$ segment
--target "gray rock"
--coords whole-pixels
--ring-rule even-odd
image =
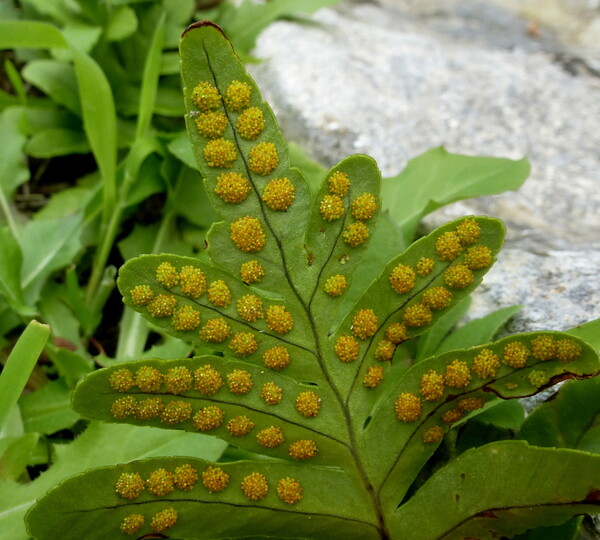
[[[338,11],[322,10],[316,15],[320,25],[300,25],[283,21],[269,27],[260,38],[254,54],[268,61],[253,68],[253,74],[273,107],[287,136],[297,141],[319,160],[331,165],[350,153],[363,152],[376,158],[386,176],[397,174],[409,159],[440,143],[456,153],[500,156],[517,158],[527,153],[534,167],[531,178],[519,192],[467,201],[439,211],[426,221],[430,228],[464,213],[485,213],[503,218],[509,227],[508,244],[535,249],[575,249],[600,248],[600,188],[600,130],[596,127],[600,112],[600,80],[589,75],[573,76],[555,62],[558,46],[540,43],[526,35],[526,21],[497,6],[482,8],[482,2],[452,2],[456,12],[447,22],[433,14],[405,16],[400,8],[342,4]],[[483,18],[476,24],[478,4]],[[486,32],[496,20],[498,30]],[[512,33],[500,38],[509,27]]]

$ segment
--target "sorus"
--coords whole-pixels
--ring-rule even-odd
[[[431,444],[435,443],[439,441],[443,438],[444,432],[443,427],[435,425],[431,427],[424,432],[422,439],[425,444]]]
[[[185,464],[175,468],[174,475],[174,484],[177,489],[184,491],[191,491],[195,485],[199,478],[198,472],[191,464]]]
[[[240,204],[246,199],[251,190],[251,186],[248,178],[236,172],[227,172],[219,175],[216,180],[216,184],[213,192],[225,202],[232,204]]]
[[[136,407],[135,414],[136,419],[141,420],[148,420],[156,418],[160,415],[164,408],[164,405],[161,399],[157,397],[148,398],[139,402]]]
[[[120,525],[120,530],[125,534],[132,535],[136,533],[143,526],[144,522],[144,516],[140,514],[130,514],[124,518]]]
[[[135,499],[141,494],[145,487],[145,482],[142,478],[139,473],[122,473],[117,481],[115,488],[116,493],[122,498],[129,500]]]
[[[297,411],[303,416],[307,418],[317,416],[321,406],[321,398],[312,390],[302,392],[297,396],[295,404]]]
[[[175,425],[183,422],[189,420],[192,414],[192,407],[190,403],[183,401],[170,401],[164,408],[161,414],[161,421],[166,424]]]
[[[427,325],[431,322],[433,315],[429,307],[421,303],[417,303],[406,308],[403,314],[403,320],[407,327],[422,327]]]
[[[346,196],[349,190],[350,186],[350,181],[347,175],[340,171],[335,171],[329,176],[328,181],[328,188],[330,193],[342,197]]]
[[[474,218],[467,218],[460,223],[456,228],[456,233],[460,239],[463,244],[472,244],[476,242],[479,238],[481,230],[479,225]]]
[[[260,395],[267,405],[275,405],[281,403],[283,390],[273,382],[268,382],[263,385]]]
[[[154,298],[154,293],[151,288],[147,285],[139,285],[130,290],[130,294],[132,299],[132,303],[137,306],[141,306],[146,305]]]
[[[254,335],[249,332],[236,332],[230,341],[229,348],[235,355],[243,358],[253,354],[258,348],[258,344]]]
[[[194,89],[192,93],[191,98],[197,107],[204,111],[214,109],[220,105],[221,97],[217,88],[212,83],[206,82],[200,82]]]
[[[383,361],[391,361],[395,353],[396,347],[391,341],[385,340],[381,340],[378,344],[375,351],[374,355],[375,359]]]
[[[168,317],[172,315],[177,302],[176,298],[172,295],[161,295],[156,296],[147,306],[147,310],[153,317],[160,318],[164,318]]]
[[[193,418],[194,427],[200,431],[209,431],[218,428],[223,423],[224,411],[218,407],[213,405],[199,409],[196,413]]]
[[[453,388],[464,388],[470,383],[471,377],[468,365],[465,361],[455,359],[447,366],[444,378],[446,385]]]
[[[235,160],[237,159],[237,150],[233,142],[221,138],[219,139],[213,139],[208,141],[203,150],[203,155],[209,167],[214,168],[230,168]]]
[[[243,295],[237,302],[236,307],[238,313],[243,320],[250,322],[254,322],[263,317],[264,316],[262,299],[252,294]]]
[[[426,401],[437,401],[444,395],[444,376],[433,370],[429,370],[428,372],[422,375],[420,383],[420,393]]]
[[[262,110],[257,107],[250,107],[242,112],[239,116],[236,122],[236,130],[241,137],[247,140],[255,140],[265,128],[264,116]]]
[[[222,280],[217,280],[212,282],[209,286],[207,295],[210,302],[214,305],[218,307],[226,307],[230,304],[232,299],[232,295],[230,290],[227,284]]]
[[[525,366],[530,352],[528,348],[521,342],[515,341],[506,345],[503,352],[503,362],[507,365],[513,368],[521,368]]]
[[[209,364],[207,364],[197,369],[194,373],[194,389],[204,395],[211,396],[215,395],[223,385],[223,380],[218,370]]]
[[[290,505],[295,504],[301,500],[303,491],[300,483],[297,480],[287,477],[279,480],[277,487],[277,492],[280,499],[285,503]]]
[[[362,309],[354,314],[352,324],[352,333],[361,340],[365,340],[373,336],[377,332],[378,326],[378,318],[372,309]]]
[[[547,376],[543,370],[533,370],[529,373],[528,378],[532,385],[538,388],[546,384],[547,380]]]
[[[275,144],[268,142],[262,142],[253,147],[248,154],[248,166],[251,172],[262,176],[266,176],[272,173],[276,168],[279,163],[279,158]]]
[[[391,325],[386,329],[385,334],[386,339],[396,345],[397,345],[409,339],[409,335],[407,327],[403,324],[397,322],[389,324]]]
[[[379,366],[370,366],[367,370],[363,378],[363,385],[368,388],[374,388],[378,386],[382,381],[384,376],[384,372],[383,367]]]
[[[401,421],[408,423],[416,421],[421,414],[422,408],[420,399],[412,393],[405,392],[400,394],[396,399],[395,404],[395,411],[397,418]]]
[[[326,221],[333,221],[338,219],[343,216],[345,211],[344,206],[342,199],[337,195],[333,195],[329,194],[324,196],[320,203],[319,208],[322,218]]]
[[[269,487],[265,476],[259,473],[252,473],[244,478],[241,485],[241,488],[246,498],[253,501],[262,499],[267,495]]]
[[[193,379],[190,371],[187,367],[179,366],[168,370],[164,381],[168,392],[178,395],[191,389]]]
[[[552,337],[548,335],[543,335],[537,337],[533,339],[531,343],[532,351],[532,355],[538,360],[542,361],[546,361],[550,360],[554,358],[556,353],[556,340]]]
[[[111,373],[108,379],[110,386],[115,390],[119,392],[124,393],[130,390],[135,384],[133,373],[128,369],[121,368]]]
[[[149,493],[155,496],[164,496],[174,491],[174,478],[173,473],[162,468],[159,468],[151,473],[146,482],[146,487]]]
[[[231,418],[227,424],[227,429],[230,434],[235,437],[242,437],[250,433],[255,426],[255,423],[246,416],[241,415]]]
[[[492,250],[486,246],[480,245],[476,245],[469,248],[465,254],[464,260],[468,267],[473,270],[480,270],[488,267],[493,263]]]
[[[242,264],[240,268],[240,275],[244,283],[250,284],[260,282],[265,276],[265,271],[264,269],[257,260],[252,260]]]
[[[286,211],[291,205],[295,197],[295,188],[288,178],[284,177],[270,180],[266,185],[263,191],[262,198],[268,208],[274,211]]]
[[[119,398],[113,402],[110,412],[113,417],[119,419],[123,419],[132,416],[136,413],[137,408],[137,404],[135,399],[131,396],[127,396],[125,397]]]
[[[337,297],[341,296],[347,287],[347,281],[345,276],[341,274],[337,274],[329,277],[326,281],[324,287],[325,292],[329,295],[333,297]]]
[[[231,329],[228,323],[222,318],[214,318],[208,320],[201,330],[200,333],[202,339],[210,343],[221,343],[227,340],[231,332]]]
[[[451,261],[457,258],[462,253],[462,245],[459,236],[454,232],[445,232],[436,240],[435,251],[441,261]]]
[[[261,221],[257,218],[249,216],[236,219],[230,226],[230,238],[241,251],[248,253],[258,252],[263,248],[266,242],[266,236]]]
[[[434,260],[430,258],[421,257],[417,263],[416,267],[417,269],[417,273],[422,277],[429,275],[433,271],[434,267]]]
[[[459,400],[457,404],[457,408],[462,411],[467,412],[471,412],[482,408],[485,404],[485,400],[482,398],[473,397],[464,398]]]
[[[175,310],[175,311],[172,317],[171,322],[174,329],[178,331],[188,331],[195,330],[200,324],[200,312],[189,305],[185,305]]]
[[[458,409],[450,409],[443,414],[441,420],[445,423],[449,425],[459,421],[463,416],[463,412]]]
[[[198,117],[195,120],[198,130],[202,136],[211,139],[222,137],[228,124],[227,116],[222,111],[210,111],[202,114]]]
[[[426,290],[423,294],[421,301],[423,304],[433,310],[440,310],[449,306],[452,300],[452,294],[447,288],[440,286],[439,286]]]
[[[499,369],[500,363],[499,357],[490,350],[488,349],[482,349],[473,361],[472,370],[476,373],[478,377],[482,379],[494,377]]]
[[[189,297],[196,298],[200,297],[206,291],[206,278],[204,272],[200,269],[189,265],[182,268],[179,274],[179,279],[181,292]]]
[[[351,247],[357,247],[363,243],[368,239],[369,235],[369,230],[367,226],[363,223],[359,221],[351,224],[347,226],[342,235],[343,238],[346,244]]]
[[[273,306],[269,306],[266,311],[266,323],[271,330],[279,334],[286,334],[292,330],[294,322],[292,316],[284,306],[275,305]]]
[[[473,274],[471,270],[467,265],[461,263],[450,267],[444,273],[444,282],[450,287],[454,289],[463,289],[469,286],[473,280]]]
[[[562,339],[556,341],[556,358],[565,363],[568,363],[580,357],[582,353],[582,349],[580,345],[575,341],[571,339]]]
[[[222,470],[221,468],[209,466],[202,474],[202,478],[203,484],[210,493],[223,491],[227,486],[229,482],[229,474]]]
[[[230,392],[237,395],[242,395],[248,393],[252,389],[253,385],[252,377],[250,373],[245,370],[235,369],[227,375],[227,382]]]
[[[178,516],[177,512],[174,507],[170,507],[166,509],[155,514],[152,519],[150,524],[151,528],[154,532],[161,532],[175,525],[177,521]]]
[[[318,453],[318,448],[316,443],[312,440],[298,440],[289,445],[289,455],[293,458],[299,460],[314,458]]]
[[[351,206],[351,212],[354,218],[361,221],[367,220],[372,218],[377,208],[377,204],[375,196],[370,193],[364,193],[353,200]]]
[[[335,353],[341,361],[346,363],[356,361],[359,353],[359,343],[353,336],[347,335],[341,335],[336,341],[334,348]]]
[[[259,445],[265,448],[274,448],[278,446],[284,442],[284,438],[283,433],[280,427],[271,426],[262,430],[256,435],[256,439]]]
[[[399,264],[393,268],[389,275],[390,284],[392,288],[396,293],[401,294],[408,292],[414,287],[416,278],[414,270],[410,266]]]
[[[285,347],[281,346],[276,347],[272,348],[265,351],[262,358],[265,367],[278,371],[283,369],[289,365],[290,359],[290,355],[288,351]]]
[[[227,107],[230,111],[238,112],[249,106],[251,97],[252,87],[247,83],[234,80],[228,86],[225,92],[224,100]]]

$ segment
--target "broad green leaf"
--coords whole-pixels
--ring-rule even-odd
[[[36,432],[49,435],[61,430],[70,428],[80,417],[70,406],[71,390],[62,377],[49,382],[40,389],[24,395],[18,400],[26,432]]]
[[[515,161],[503,158],[474,157],[448,153],[444,148],[439,147],[428,151],[410,161],[405,169],[395,177],[385,179],[382,190],[385,204],[402,229],[407,245],[412,240],[418,222],[423,216],[451,202],[472,197],[495,194],[508,190],[517,190],[529,175],[530,167],[527,158]]]
[[[7,438],[0,438],[0,480],[16,480],[24,472],[29,460],[30,455],[34,450],[40,436],[36,433],[28,433],[19,437]]]
[[[595,320],[588,322],[568,330],[569,333],[587,342],[599,352],[600,352],[600,319],[595,319]]]
[[[9,107],[0,114],[0,161],[3,165],[0,168],[0,188],[2,191],[0,198],[5,198],[9,199],[12,195],[15,189],[29,179],[29,172],[25,163],[23,148],[26,140],[25,136],[21,132],[20,125],[22,124],[23,112],[22,108],[18,107]],[[2,206],[2,215],[6,210]],[[4,214],[1,218],[5,219]]]
[[[138,21],[134,10],[127,6],[120,6],[112,11],[105,32],[106,39],[109,41],[118,41],[124,39],[132,34],[136,31],[138,25]]]
[[[572,448],[600,454],[600,378],[583,381],[568,381],[561,389],[558,395],[551,400],[541,405],[532,412],[525,421],[519,434],[519,438],[523,439],[534,445],[541,446]]]
[[[36,321],[31,321],[13,348],[0,375],[0,431],[2,430],[26,383],[48,338],[50,331],[49,327]]]
[[[455,331],[442,342],[435,352],[439,354],[458,348],[479,345],[490,341],[511,317],[520,311],[521,307],[517,305],[499,309],[478,319],[470,321]]]
[[[122,425],[91,423],[84,433],[74,441],[68,444],[54,445],[53,450],[55,457],[51,468],[34,481],[28,484],[0,481],[0,530],[9,538],[16,540],[25,540],[30,538],[25,529],[24,516],[26,512],[41,496],[58,483],[68,477],[94,467],[108,466],[133,460],[157,456],[188,456],[210,460],[218,460],[227,444],[214,438],[180,432],[167,432],[163,430]]]
[[[451,351],[416,364],[399,380],[394,390],[377,406],[365,430],[365,459],[373,468],[370,475],[378,489],[378,498],[388,508],[397,506],[414,478],[414,474],[421,468],[440,442],[442,434],[468,414],[481,409],[486,402],[496,398],[511,399],[529,396],[562,380],[592,376],[599,372],[600,361],[594,350],[584,342],[563,333],[551,332],[538,332],[511,336],[493,343],[468,349]],[[449,365],[453,362],[461,362],[461,373],[453,384],[449,382]],[[429,380],[433,373],[435,377],[444,376],[447,386],[442,390]],[[394,446],[381,445],[381,440],[395,440]]]
[[[598,512],[597,486],[600,480],[600,457],[577,451],[534,448],[522,442],[505,441],[470,450],[436,473],[412,498],[393,513],[391,529],[396,537],[417,540],[479,538],[483,540],[504,537],[509,538],[530,528],[561,524],[575,514]]]
[[[145,479],[160,468],[173,473],[177,467],[188,465],[201,477],[213,464],[191,458],[167,459],[152,459],[109,468],[97,469],[69,479],[40,501],[28,515],[27,520],[30,534],[41,540],[69,534],[75,537],[84,537],[93,534],[99,538],[111,538],[119,535],[119,527],[125,518],[133,513],[145,515],[145,522],[138,534],[151,533],[151,521],[158,512],[172,507],[176,513],[176,522],[168,528],[169,537],[210,539],[217,537],[227,538],[245,536],[275,536],[279,538],[295,538],[302,537],[327,538],[334,534],[349,538],[380,539],[369,512],[368,498],[357,496],[358,486],[352,477],[340,469],[273,462],[243,462],[219,464],[219,468],[228,476],[228,485],[220,492],[210,492],[199,479],[190,490],[172,489],[167,495],[159,496],[144,492],[132,500],[122,499],[114,488],[122,474],[138,474]],[[252,473],[261,474],[268,484],[268,491],[262,500],[248,501],[239,486]],[[302,487],[301,499],[294,504],[287,503],[278,496],[278,483],[286,478],[295,480]],[[63,500],[62,508],[56,508],[55,499]],[[206,516],[210,512],[211,526],[207,527]]]
[[[26,151],[29,156],[37,158],[49,158],[74,154],[81,154],[90,152],[90,147],[83,132],[79,131],[57,128],[39,131],[30,138],[26,146]]]
[[[2,20],[0,23],[0,49],[25,48],[67,48],[67,42],[61,32],[54,26],[45,22],[31,21],[12,21]]]
[[[22,257],[20,247],[8,228],[0,228],[0,251],[3,255],[3,262],[0,266],[0,293],[12,307],[19,309],[25,305],[20,282],[20,276]]]

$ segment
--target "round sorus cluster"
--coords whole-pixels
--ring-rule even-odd
[[[172,527],[176,524],[178,517],[177,511],[172,506],[166,509],[155,514],[152,519],[150,526],[153,531],[158,533],[168,529]]]
[[[378,326],[378,318],[372,309],[361,309],[354,314],[351,328],[353,334],[361,340],[365,340],[373,336],[377,332]]]
[[[235,112],[239,112],[249,106],[251,97],[252,87],[247,83],[234,80],[228,86],[225,92],[224,99],[226,105],[228,109]]]
[[[232,204],[238,204],[244,201],[247,197],[251,190],[251,186],[248,178],[236,172],[227,172],[219,175],[216,180],[216,184],[213,192],[225,202]]]
[[[113,402],[110,412],[113,417],[119,419],[123,419],[132,416],[136,413],[137,409],[137,404],[135,399],[131,396],[127,396],[125,397],[119,398]]]
[[[385,331],[385,335],[386,339],[396,345],[397,345],[409,339],[409,334],[406,325],[396,322],[391,323]]]
[[[201,319],[200,312],[189,305],[184,305],[174,311],[171,321],[173,328],[178,331],[192,331],[199,327]]]
[[[122,473],[116,483],[115,488],[116,493],[122,498],[129,500],[139,497],[145,487],[145,482],[139,473]]]
[[[209,167],[216,168],[230,168],[235,160],[237,159],[237,150],[233,142],[221,138],[208,141],[204,148],[203,153],[205,159]]]
[[[464,414],[460,409],[456,408],[457,409],[451,409],[447,411],[442,415],[441,419],[445,424],[450,425],[461,420]]]
[[[202,474],[202,480],[205,487],[210,493],[223,491],[227,486],[229,482],[229,474],[222,470],[221,468],[209,466]]]
[[[429,370],[428,372],[422,375],[420,383],[420,393],[426,401],[437,401],[444,395],[444,376],[438,373],[434,370]]]
[[[266,185],[263,191],[262,198],[267,207],[274,211],[286,211],[291,205],[295,197],[295,187],[287,177],[283,177],[270,180]]]
[[[482,408],[485,404],[485,400],[482,398],[473,397],[464,398],[459,400],[457,404],[458,409],[464,412],[471,412]]]
[[[370,366],[367,370],[363,378],[363,385],[368,388],[376,388],[382,381],[384,376],[384,372],[383,367],[379,366]]]
[[[150,314],[154,317],[159,318],[164,318],[168,317],[172,315],[177,302],[176,298],[172,295],[161,295],[163,294],[157,296],[148,304],[147,309]]]
[[[374,355],[375,359],[382,361],[392,361],[396,348],[396,347],[391,341],[385,340],[381,340],[377,345]]]
[[[189,297],[196,298],[200,297],[206,291],[206,278],[204,272],[200,269],[189,265],[182,268],[179,274],[179,279],[181,292]]]
[[[464,260],[466,265],[473,270],[480,270],[489,267],[493,261],[492,250],[486,246],[480,245],[476,245],[469,248],[465,254]]]
[[[154,297],[154,293],[151,288],[147,285],[139,285],[130,290],[131,297],[133,305],[140,306],[147,305]]]
[[[174,480],[174,484],[177,489],[184,491],[191,491],[194,487],[199,478],[198,472],[191,464],[185,464],[175,468],[174,474],[173,476]]]
[[[412,393],[405,392],[398,395],[395,401],[395,411],[397,418],[401,421],[408,423],[415,421],[418,419],[422,412],[422,408],[420,399]]]
[[[120,525],[120,530],[125,534],[132,535],[139,531],[144,524],[144,516],[140,514],[130,514],[124,518]]]
[[[207,364],[197,369],[194,373],[194,389],[204,395],[211,396],[215,395],[223,385],[223,380],[218,370],[209,364]]]
[[[438,310],[446,308],[450,305],[452,298],[452,293],[446,287],[438,286],[427,290],[424,292],[421,300],[423,304],[433,310]]]
[[[272,173],[276,168],[279,163],[279,158],[275,144],[268,142],[262,142],[253,147],[248,154],[248,165],[251,172],[262,176],[266,176]]]
[[[175,267],[171,263],[167,262],[161,262],[156,269],[155,275],[158,282],[162,285],[168,288],[171,288],[175,286],[179,283],[179,275]]]
[[[333,221],[343,217],[345,210],[343,201],[341,197],[337,195],[327,194],[322,199],[320,203],[319,210],[323,219],[326,221]]]
[[[222,318],[214,318],[208,320],[201,330],[200,335],[203,340],[210,343],[222,343],[227,340],[231,332],[231,329],[228,323]]]
[[[476,242],[479,238],[481,231],[480,227],[476,220],[472,218],[466,218],[456,227],[455,231],[459,238],[462,244],[472,244]]]
[[[483,379],[490,378],[495,376],[500,366],[500,358],[489,349],[482,349],[473,361],[472,368],[479,378]]]
[[[151,473],[146,482],[146,487],[149,493],[155,496],[164,496],[174,491],[174,478],[173,473],[162,468],[159,468]]]
[[[263,474],[257,473],[252,473],[244,478],[241,484],[241,488],[246,498],[254,501],[263,499],[267,495],[269,488],[266,478]]]
[[[321,405],[321,398],[312,390],[300,392],[295,401],[295,406],[298,412],[303,416],[307,418],[314,417],[318,415]]]
[[[228,387],[230,392],[236,395],[243,395],[247,393],[252,389],[253,385],[252,377],[250,373],[245,370],[235,369],[227,375],[227,381]]]
[[[418,274],[422,277],[429,275],[433,271],[434,267],[434,260],[430,258],[425,257],[421,257],[417,263],[416,268]]]
[[[389,275],[389,279],[391,287],[396,293],[401,294],[408,292],[414,287],[416,276],[414,271],[410,266],[399,264],[393,268]]]
[[[166,424],[171,425],[179,424],[190,419],[192,415],[192,408],[191,404],[185,401],[179,401],[170,401],[164,408],[161,414],[161,421]]]
[[[283,393],[282,389],[273,382],[268,382],[263,385],[260,395],[267,405],[275,405],[281,402]]]
[[[336,171],[330,175],[328,179],[328,188],[330,193],[343,197],[348,193],[350,186],[350,181],[347,175],[340,171]]]
[[[277,485],[277,494],[282,501],[290,505],[295,504],[301,500],[303,491],[300,483],[297,480],[287,477],[280,480]]]
[[[243,358],[249,356],[258,350],[258,344],[254,335],[249,332],[236,332],[229,343],[229,349],[237,356]]]
[[[170,368],[165,376],[164,381],[168,392],[175,394],[181,394],[191,389],[193,380],[192,373],[188,368],[181,366],[178,367]]]
[[[257,260],[252,260],[242,264],[240,268],[240,275],[243,282],[249,284],[256,283],[262,281],[265,275],[265,271],[264,269]]]
[[[369,235],[369,230],[367,226],[363,223],[359,221],[351,224],[347,226],[342,235],[343,238],[346,244],[351,247],[356,247],[362,244],[368,239]]]
[[[284,442],[284,438],[283,433],[280,427],[271,426],[262,430],[256,435],[256,439],[259,445],[265,448],[274,448],[278,446]]]
[[[377,204],[375,196],[370,193],[364,193],[353,200],[351,206],[351,212],[354,218],[361,221],[367,220],[372,218],[377,208]]]
[[[472,282],[474,278],[471,269],[466,265],[461,263],[450,267],[444,273],[444,282],[450,287],[454,289],[463,289],[469,286]]]
[[[423,434],[422,439],[423,443],[427,444],[431,444],[435,443],[439,441],[443,438],[444,433],[444,429],[440,426],[435,426],[428,428]]]
[[[236,304],[236,308],[238,313],[243,320],[250,322],[254,322],[260,319],[264,316],[262,299],[252,294],[248,294],[241,297]]]
[[[246,416],[241,415],[231,418],[228,422],[226,427],[228,431],[232,436],[237,437],[242,437],[250,433],[255,426],[255,423]]]
[[[329,277],[326,281],[324,287],[325,292],[329,295],[333,297],[338,297],[343,294],[347,287],[347,281],[345,276],[341,274],[337,274]]]
[[[211,139],[222,137],[228,124],[227,116],[222,111],[210,111],[202,114],[198,117],[195,120],[198,130],[202,136]]]
[[[258,218],[249,216],[236,219],[230,226],[230,237],[238,249],[247,253],[252,253],[260,251],[264,246],[266,242],[266,236],[261,222]]]
[[[289,455],[294,459],[301,460],[314,458],[318,453],[318,448],[316,443],[312,440],[299,440],[290,444],[288,451]]]
[[[568,363],[578,358],[582,355],[582,349],[580,345],[575,341],[571,339],[562,339],[556,341],[556,358],[564,363]]]
[[[210,283],[207,293],[208,299],[213,306],[222,307],[226,307],[230,304],[232,299],[232,295],[230,290],[227,284],[222,280],[217,280]]]
[[[134,378],[133,373],[128,369],[121,368],[111,373],[108,379],[111,388],[119,392],[124,393],[130,390],[136,384]]]
[[[471,379],[470,371],[467,362],[455,359],[447,367],[444,377],[444,381],[446,385],[452,388],[464,388],[470,383]]]
[[[273,306],[269,306],[266,311],[266,321],[269,328],[273,331],[279,334],[286,334],[292,330],[294,324],[292,315],[286,310],[285,306],[275,305]]]
[[[239,116],[236,122],[236,130],[241,137],[247,140],[255,140],[265,128],[264,116],[262,110],[257,107],[250,107],[242,112]]]
[[[334,348],[335,353],[342,362],[346,363],[356,361],[359,353],[359,343],[353,336],[347,335],[341,335],[336,341]]]
[[[538,388],[542,386],[548,382],[546,374],[543,370],[533,370],[529,373],[528,378],[530,382],[534,387]]]
[[[200,82],[193,90],[191,98],[195,105],[201,110],[206,111],[217,108],[221,102],[221,97],[217,88],[211,82]]]
[[[521,368],[525,366],[530,352],[528,348],[521,342],[514,341],[506,345],[503,352],[503,363],[513,368]]]
[[[148,398],[139,402],[137,405],[135,412],[135,417],[139,420],[149,420],[158,417],[162,412],[164,408],[164,405],[161,399],[162,398],[155,397],[151,398]]]
[[[288,351],[285,347],[281,346],[277,346],[272,348],[265,351],[262,358],[265,367],[278,371],[283,369],[289,365],[290,359],[290,355]]]
[[[454,232],[445,232],[436,240],[435,251],[441,261],[451,261],[457,258],[462,253],[462,246],[459,235]]]
[[[542,361],[546,361],[550,360],[554,358],[556,353],[556,340],[552,337],[548,335],[544,335],[534,338],[531,343],[532,354],[536,359]]]
[[[403,320],[407,327],[422,327],[427,325],[431,322],[433,315],[429,307],[421,303],[416,303],[406,308],[403,314]]]
[[[200,431],[209,431],[218,428],[223,423],[224,411],[218,407],[213,405],[199,409],[193,417],[193,426]]]

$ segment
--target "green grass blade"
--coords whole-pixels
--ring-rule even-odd
[[[61,32],[54,26],[47,23],[35,21],[0,21],[0,49],[25,48],[67,48],[68,44]]]
[[[8,358],[0,377],[0,432],[4,426],[12,409],[16,404],[27,381],[50,334],[50,327],[35,321],[31,321],[15,345]]]

